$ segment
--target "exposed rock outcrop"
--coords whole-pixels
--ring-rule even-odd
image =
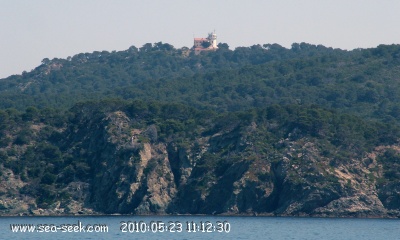
[[[59,190],[62,195],[53,197],[54,201],[39,205],[36,200],[30,196],[30,186],[11,171],[4,168],[0,188],[0,212],[4,215],[59,215],[96,214],[100,213],[111,214],[246,214],[294,216],[349,217],[399,217],[400,202],[399,185],[398,181],[383,180],[388,168],[380,159],[387,149],[400,153],[398,146],[379,146],[369,153],[341,158],[326,152],[322,145],[327,143],[307,135],[302,135],[295,128],[286,139],[278,139],[273,147],[265,145],[265,139],[270,138],[266,130],[275,126],[271,125],[262,126],[252,122],[245,126],[234,125],[221,129],[204,131],[201,135],[192,138],[191,142],[178,142],[173,139],[159,139],[156,125],[142,125],[138,119],[130,118],[124,111],[114,111],[96,118],[80,120],[80,127],[65,130],[63,144],[73,158],[84,159],[90,167],[90,177],[85,181],[71,181]],[[341,150],[331,146],[330,149]]]

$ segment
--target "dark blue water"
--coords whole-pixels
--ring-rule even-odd
[[[105,216],[100,217],[0,217],[0,239],[39,239],[43,240],[68,239],[195,239],[303,239],[330,239],[337,240],[348,239],[352,240],[367,239],[400,239],[400,220],[394,219],[346,219],[312,218],[288,218],[266,217],[239,217],[211,216],[133,216]],[[17,224],[33,224],[35,230],[29,229],[34,232],[22,232]],[[10,229],[10,224],[14,224],[14,232]]]

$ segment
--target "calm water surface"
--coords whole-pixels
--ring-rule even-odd
[[[102,216],[100,217],[0,217],[0,239],[39,239],[44,240],[67,239],[183,239],[283,239],[330,239],[337,240],[348,239],[352,240],[367,239],[400,239],[400,220],[395,219],[335,219],[313,218],[289,218],[267,217],[239,217],[211,216],[117,216]],[[95,224],[106,224],[109,232],[83,232],[82,227],[91,226],[97,226],[96,231],[101,229]],[[36,227],[34,232],[21,232],[17,224],[32,224]],[[162,232],[153,228],[156,233],[152,232],[151,226],[155,227],[157,220]],[[200,227],[202,222],[205,227],[193,231],[193,223]],[[14,232],[10,229],[10,224],[14,224]],[[166,232],[165,226],[170,227]],[[126,231],[122,233],[121,228]]]

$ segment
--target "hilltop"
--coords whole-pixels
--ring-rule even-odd
[[[201,109],[210,109],[218,112],[244,110],[271,104],[316,104],[320,106],[358,114],[364,117],[382,119],[386,121],[395,120],[399,114],[399,65],[400,47],[396,45],[383,45],[370,49],[359,49],[348,51],[303,43],[293,44],[290,50],[275,44],[256,45],[229,50],[227,44],[219,44],[219,49],[214,52],[206,52],[197,56],[193,54],[187,55],[187,49],[175,49],[172,45],[160,42],[155,44],[145,44],[142,48],[130,47],[127,51],[82,53],[66,59],[44,59],[41,65],[32,71],[21,75],[14,75],[0,81],[0,107],[24,110],[31,105],[40,109],[49,108],[68,109],[78,102],[111,98],[128,100],[161,101],[176,102],[189,105]]]
[[[400,45],[381,45],[376,48],[347,51],[303,43],[294,43],[289,50],[277,44],[257,45],[230,50],[227,44],[219,44],[217,51],[187,54],[189,49],[175,49],[171,44],[158,42],[137,48],[133,46],[126,51],[82,53],[66,59],[46,59],[34,70],[0,80],[0,179],[0,210],[3,215],[29,214],[36,215],[120,213],[129,214],[252,214],[298,216],[335,216],[396,217],[400,215],[397,190],[400,178],[398,174],[400,154],[399,140],[400,92]]]

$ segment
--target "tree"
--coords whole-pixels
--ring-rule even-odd
[[[49,58],[44,58],[41,63],[45,65],[48,65],[50,62]]]
[[[151,43],[147,43],[143,45],[140,49],[141,52],[148,52],[152,51],[153,47]]]
[[[229,50],[229,45],[226,43],[220,43],[216,46],[220,49],[227,50]]]
[[[202,47],[207,48],[211,46],[211,43],[207,41],[203,41],[205,42],[202,42],[201,46],[202,44]]]
[[[31,121],[37,119],[39,115],[39,110],[35,107],[30,106],[30,107],[27,108],[25,112],[22,116],[22,119],[25,121]]]

